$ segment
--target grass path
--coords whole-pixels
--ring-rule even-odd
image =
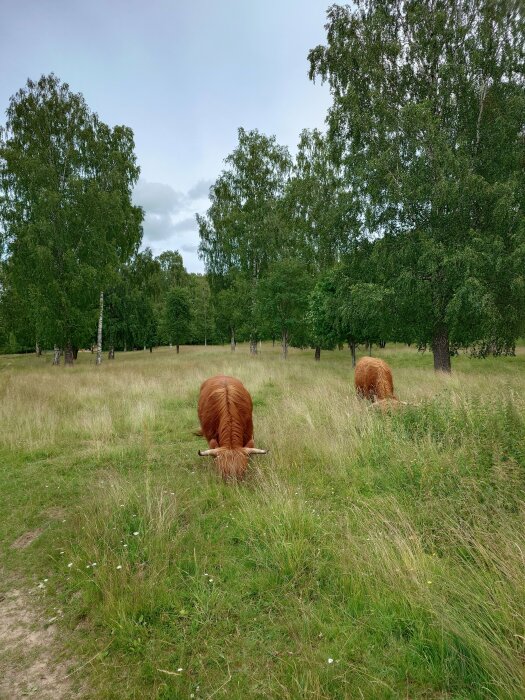
[[[266,345],[260,358],[251,359],[242,347],[233,356],[227,348],[183,348],[179,356],[168,350],[122,354],[96,371],[90,355],[81,353],[74,369],[51,368],[49,358],[0,356],[0,491],[4,505],[0,526],[2,584],[0,594],[4,620],[25,619],[23,635],[9,621],[0,627],[5,653],[0,659],[0,697],[46,697],[46,679],[34,681],[43,667],[52,672],[50,684],[66,679],[54,697],[133,698],[452,698],[525,698],[525,517],[525,355],[481,361],[456,358],[452,378],[433,374],[431,357],[397,347],[379,352],[392,365],[397,396],[416,405],[382,415],[354,397],[349,353],[323,353],[321,363],[313,363],[312,352],[292,351],[286,364]],[[203,440],[191,434],[197,426],[196,403],[200,382],[219,371],[239,377],[253,394],[256,446],[271,449],[268,456],[252,459],[247,480],[238,486],[221,483],[213,469],[213,461],[196,457]],[[37,631],[37,643],[32,647],[26,640]]]

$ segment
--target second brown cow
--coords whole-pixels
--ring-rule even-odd
[[[363,357],[358,362],[355,369],[354,383],[358,395],[373,401],[385,401],[390,400],[397,402],[398,400],[394,393],[393,379],[391,370],[387,363],[380,359],[369,357]]]

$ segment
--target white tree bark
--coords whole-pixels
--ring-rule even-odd
[[[281,341],[282,349],[282,359],[286,360],[287,359],[288,351],[288,332],[286,329],[282,331],[282,343]]]
[[[102,361],[102,338],[103,316],[103,303],[104,305],[103,296],[103,290],[100,293],[100,306],[98,326],[97,343],[97,350],[96,365],[100,365]]]

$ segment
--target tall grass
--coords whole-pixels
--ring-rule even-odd
[[[72,655],[92,660],[78,672],[89,680],[92,696],[102,698],[506,698],[525,698],[525,470],[525,355],[483,362],[459,357],[450,378],[433,374],[430,357],[389,347],[380,353],[392,365],[397,395],[412,404],[392,412],[377,412],[354,396],[350,358],[347,353],[325,353],[317,365],[309,353],[294,351],[286,363],[267,347],[255,361],[241,349],[233,356],[226,348],[186,349],[178,356],[168,350],[124,355],[96,370],[84,354],[73,370],[56,369],[35,358],[0,358],[1,487],[10,511],[0,530],[6,544],[31,525],[48,523],[44,534],[25,552],[8,551],[3,564],[12,575],[49,576],[46,602],[64,609],[63,637]],[[200,382],[218,372],[233,374],[245,383],[254,398],[255,443],[271,453],[251,460],[247,480],[240,485],[224,484],[214,471],[212,460],[196,457],[204,442],[191,434],[197,424],[196,403]],[[50,523],[46,512],[60,505],[65,516]]]

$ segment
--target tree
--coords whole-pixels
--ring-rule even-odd
[[[224,337],[230,341],[230,346],[233,353],[236,349],[236,344],[239,337],[245,331],[246,317],[252,311],[251,304],[247,306],[249,302],[249,293],[250,289],[249,285],[245,279],[239,275],[232,274],[228,276],[225,287],[217,292],[214,297],[214,303],[216,324],[219,331]]]
[[[190,305],[190,300],[188,290],[180,287],[174,287],[168,293],[166,302],[164,323],[170,342],[176,344],[177,355],[179,352],[179,345],[188,342],[190,333],[191,312]]]
[[[172,251],[168,250],[163,252],[156,258],[159,264],[161,272],[161,293],[165,294],[168,290],[174,286],[187,286],[189,282],[189,276],[184,266],[181,254],[177,251]]]
[[[321,349],[333,349],[341,340],[338,331],[335,303],[336,288],[334,282],[334,275],[330,273],[320,277],[310,293],[308,300],[307,322],[310,329],[310,333],[315,349],[315,360],[320,361]]]
[[[511,348],[520,329],[525,304],[524,145],[525,100],[522,43],[525,27],[523,10],[515,0],[437,0],[429,4],[403,0],[358,0],[354,6],[333,6],[328,10],[327,43],[310,51],[310,77],[328,81],[334,99],[328,116],[331,147],[345,167],[347,183],[359,196],[363,236],[384,238],[377,253],[385,253],[380,266],[401,310],[405,335],[414,335],[420,345],[432,345],[435,369],[450,371],[450,345],[500,344]]]
[[[347,296],[349,292],[348,277],[348,270],[344,267],[339,266],[332,269],[320,278],[309,297],[308,319],[314,339],[318,340],[319,353],[316,349],[316,360],[320,359],[320,350],[323,345],[330,348],[337,344],[347,342],[352,355],[352,364],[355,368],[356,360],[356,349],[361,332],[356,318],[349,313],[349,300]]]
[[[336,163],[332,153],[329,141],[319,130],[302,130],[292,176],[287,184],[285,202],[287,215],[290,221],[290,228],[293,232],[295,253],[303,262],[307,269],[319,279],[336,264],[348,250],[350,242],[359,230],[356,220],[356,210],[353,196],[346,184],[342,167]],[[326,341],[318,333],[322,326],[314,301],[310,311],[311,329],[316,328],[312,340],[315,350],[315,359],[320,360],[321,348],[326,346]]]
[[[133,133],[125,126],[109,127],[90,111],[81,94],[72,93],[68,86],[52,74],[36,82],[28,80],[27,85],[11,98],[7,113],[7,123],[0,133],[0,230],[7,256],[6,269],[10,287],[23,304],[36,344],[64,346],[66,362],[72,362],[73,348],[85,343],[92,337],[95,330],[100,292],[110,284],[120,266],[137,248],[141,238],[142,209],[131,204],[131,192],[139,174],[134,153]]]
[[[278,145],[274,137],[267,137],[256,130],[248,132],[240,127],[238,147],[226,158],[227,167],[210,189],[210,206],[205,216],[197,215],[200,238],[199,251],[214,287],[221,288],[216,278],[226,277],[234,269],[249,282],[249,310],[247,318],[250,328],[250,350],[256,354],[259,331],[257,323],[256,301],[258,281],[274,260],[282,254],[288,244],[287,231],[283,224],[282,209],[282,199],[286,180],[291,167],[291,159],[287,149]]]
[[[260,283],[258,291],[258,306],[260,315],[264,319],[269,330],[276,328],[281,337],[283,359],[287,359],[288,347],[290,343],[298,345],[306,344],[305,329],[305,323],[310,287],[310,280],[301,261],[285,259],[275,262]]]
[[[388,314],[392,307],[390,292],[383,285],[359,282],[354,284],[340,286],[336,295],[338,312],[343,326],[352,330],[352,335],[354,342],[366,345],[370,350],[373,343],[377,343],[386,338],[390,337],[389,321]]]
[[[211,293],[209,284],[205,275],[192,273],[188,275],[188,289],[191,299],[191,316],[190,341],[193,343],[206,345],[215,338],[215,322],[211,299]]]
[[[310,131],[305,129],[301,132],[298,150],[292,173],[286,188],[286,207],[292,223],[295,250],[310,270],[316,274],[322,274],[339,262],[343,254],[347,251],[352,234],[357,234],[359,229],[356,219],[356,210],[353,196],[346,184],[342,167],[337,164],[331,152],[330,144],[326,136],[316,129]]]
[[[162,272],[158,259],[154,258],[151,249],[147,248],[135,255],[127,264],[123,266],[105,298],[105,319],[110,359],[114,354],[114,349],[149,348],[151,352],[159,339],[163,298],[162,293]]]

